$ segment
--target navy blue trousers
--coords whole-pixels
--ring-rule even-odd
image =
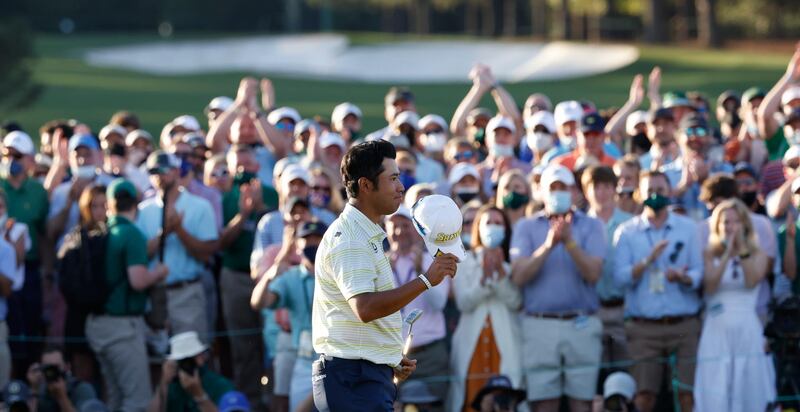
[[[387,365],[378,365],[365,360],[355,360],[327,357],[322,357],[313,364],[312,374],[314,403],[319,412],[389,412],[393,411],[393,404],[397,394],[397,389],[393,382],[393,369]]]

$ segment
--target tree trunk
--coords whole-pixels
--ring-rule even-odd
[[[690,0],[678,0],[675,19],[675,27],[674,25],[675,40],[679,42],[687,42],[690,38],[690,14],[691,9]]]
[[[479,10],[475,2],[471,0],[467,0],[465,6],[465,32],[470,35],[478,35],[478,18]]]
[[[286,10],[285,8],[286,27],[289,32],[299,32],[301,28],[301,5],[300,0],[288,0],[285,2]]]
[[[721,46],[721,41],[716,20],[715,5],[715,0],[696,0],[698,32],[698,40],[702,46],[715,48]]]
[[[650,43],[664,43],[667,39],[664,21],[664,0],[647,0],[644,18],[645,29],[644,36],[644,41]]]
[[[547,20],[547,4],[546,0],[530,0],[531,14],[531,32],[534,37],[547,38],[547,28],[546,24]]]
[[[502,31],[504,36],[512,37],[516,35],[517,30],[516,13],[516,0],[504,0],[503,3],[503,29]]]
[[[408,11],[409,19],[409,27],[413,29],[414,33],[419,34],[428,34],[430,31],[430,4],[429,0],[415,0],[409,3]]]
[[[571,25],[571,16],[569,8],[569,0],[561,0],[561,17],[562,23],[561,32],[559,38],[563,40],[569,40],[572,34]]]
[[[492,1],[484,1],[480,4],[482,4],[482,28],[481,26],[483,36],[493,37],[495,34],[495,15],[494,6]]]

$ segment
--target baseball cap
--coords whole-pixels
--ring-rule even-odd
[[[781,104],[786,105],[793,100],[800,99],[800,86],[796,85],[790,87],[783,92],[781,99]]]
[[[157,174],[164,173],[172,169],[180,168],[180,160],[174,155],[161,150],[157,150],[150,154],[146,161],[146,169],[149,174]]]
[[[784,155],[782,160],[785,165],[788,161],[798,158],[800,158],[800,145],[791,145],[784,154]]]
[[[555,133],[557,130],[556,123],[553,115],[550,111],[540,110],[535,113],[531,116],[525,121],[525,126],[529,131],[533,131],[539,125],[543,126],[547,129],[549,133]]]
[[[497,115],[490,119],[486,127],[487,134],[493,134],[496,129],[501,128],[505,128],[509,130],[512,134],[516,132],[516,128],[513,122],[510,118],[501,115]]]
[[[758,179],[758,175],[754,168],[749,163],[744,161],[740,161],[735,165],[733,173],[735,175],[741,173],[745,173],[749,174],[752,178]]]
[[[324,132],[321,137],[320,135],[319,146],[323,149],[333,145],[339,146],[343,151],[346,149],[346,144],[344,140],[340,134],[331,132]]]
[[[434,194],[419,199],[411,209],[412,221],[417,231],[424,240],[427,249],[431,256],[435,257],[441,254],[452,253],[462,262],[465,257],[465,251],[460,236],[463,223],[463,218],[456,204],[450,197]]]
[[[229,391],[220,398],[218,406],[219,412],[250,412],[250,405],[246,396],[242,392],[234,391]]]
[[[636,390],[636,382],[629,373],[619,371],[611,374],[607,377],[604,383],[603,395],[606,399],[615,395],[621,395],[628,401],[633,400]]]
[[[476,108],[471,110],[468,114],[467,118],[467,122],[470,124],[474,123],[477,118],[482,117],[486,117],[484,118],[489,119],[494,116],[489,109],[485,108]]]
[[[170,345],[170,352],[166,359],[173,360],[179,360],[194,357],[204,352],[208,348],[202,344],[196,331],[187,331],[174,335],[169,339]]]
[[[390,89],[385,97],[385,105],[392,105],[399,100],[403,100],[411,102],[415,101],[414,100],[414,96],[412,92],[408,88],[404,87],[392,87]]]
[[[438,397],[432,394],[427,384],[420,380],[411,380],[406,382],[400,387],[400,391],[398,397],[398,402],[405,404],[432,404],[441,402],[442,400]]]
[[[766,96],[766,91],[758,87],[751,87],[746,90],[742,95],[742,101],[741,99],[742,104],[749,102],[756,98],[762,98]]]
[[[3,399],[7,407],[8,407],[21,402],[27,402],[31,397],[30,387],[21,380],[13,380],[5,387]]]
[[[297,233],[297,237],[302,238],[314,235],[320,236],[324,236],[327,229],[327,227],[324,223],[316,221],[311,221],[309,222],[304,222],[300,227]]]
[[[295,125],[294,132],[293,132],[295,138],[299,137],[302,133],[312,130],[312,129],[316,131],[319,130],[319,126],[315,120],[311,119],[303,119]]]
[[[309,185],[311,180],[311,176],[306,168],[298,164],[292,164],[287,166],[282,172],[280,176],[280,185],[281,191],[285,194],[289,192],[289,188],[290,184],[293,180],[300,179],[307,185]]]
[[[654,110],[650,112],[648,118],[650,122],[654,122],[659,119],[665,119],[673,121],[675,120],[673,113],[671,109],[662,107]]]
[[[604,132],[605,122],[604,120],[597,112],[593,112],[588,114],[581,119],[581,132],[585,133],[592,132]]]
[[[548,192],[551,185],[555,182],[561,182],[568,186],[573,186],[575,182],[573,173],[563,165],[555,164],[551,164],[543,170],[540,180],[540,187],[544,190]]]
[[[723,106],[726,101],[730,100],[734,100],[738,106],[740,103],[741,97],[736,91],[732,90],[727,90],[721,93],[717,99],[717,106]]]
[[[219,110],[224,111],[228,109],[234,102],[230,97],[224,96],[217,96],[211,100],[204,110],[204,113],[207,115],[210,111],[215,110]]]
[[[30,156],[35,154],[35,149],[32,141],[29,135],[21,131],[12,131],[5,136],[2,142],[5,147],[13,148],[24,155]]]
[[[200,125],[198,121],[194,116],[188,115],[183,115],[175,118],[172,122],[173,126],[179,126],[185,129],[193,131],[197,131],[201,129]]]
[[[526,392],[522,390],[514,389],[511,381],[507,376],[501,375],[495,375],[490,378],[484,386],[478,393],[473,400],[471,405],[473,409],[480,410],[481,402],[484,396],[489,393],[498,390],[503,390],[508,392],[512,395],[516,397],[518,402],[526,398]]]
[[[579,122],[583,116],[583,108],[578,101],[570,100],[572,101],[564,101],[557,104],[554,110],[554,118],[557,125],[562,125],[567,122],[572,121]]]
[[[412,111],[404,111],[398,114],[397,114],[394,120],[393,124],[397,127],[402,126],[400,125],[406,124],[410,126],[416,130],[418,128],[419,118],[418,114]]]
[[[448,184],[452,186],[457,183],[465,177],[469,175],[473,176],[480,181],[480,175],[478,170],[476,166],[471,164],[462,162],[457,164],[453,166],[448,176]]]
[[[301,116],[297,110],[291,107],[280,107],[270,112],[268,116],[267,115],[267,120],[271,125],[275,125],[283,119],[290,119],[296,124],[302,120]]]
[[[648,118],[648,113],[642,110],[638,110],[629,114],[626,120],[626,133],[630,136],[636,135],[636,126],[642,123],[646,123]]]
[[[113,124],[108,124],[101,129],[98,135],[100,140],[105,140],[110,134],[115,133],[119,135],[124,138],[127,134],[127,129],[119,125]]]
[[[690,102],[686,96],[685,92],[679,91],[672,92],[668,92],[664,94],[662,106],[666,108],[670,108],[684,106],[691,106]]]
[[[448,126],[446,121],[442,116],[435,114],[428,114],[420,119],[418,123],[418,129],[423,130],[427,126],[431,124],[435,124],[441,127],[444,131],[448,131]]]
[[[708,125],[704,118],[694,113],[690,113],[682,118],[680,124],[680,129],[685,131],[690,128],[702,128],[707,129]]]
[[[334,107],[331,117],[331,120],[336,129],[341,129],[344,119],[349,115],[353,115],[359,119],[363,117],[362,112],[359,107],[349,102],[341,103]]]
[[[133,146],[136,141],[140,139],[145,139],[152,143],[153,139],[152,135],[148,132],[139,128],[128,133],[125,138],[125,144],[128,146]]]
[[[181,138],[181,141],[187,144],[192,148],[201,147],[206,147],[205,138],[204,136],[198,133],[194,132],[184,134]]]
[[[117,178],[111,181],[107,187],[106,194],[107,197],[116,199],[120,197],[124,194],[134,198],[138,197],[136,188],[131,182],[123,178]]]
[[[97,140],[92,136],[88,134],[79,134],[77,135],[73,135],[69,140],[68,144],[68,148],[69,152],[74,151],[81,147],[85,147],[91,150],[99,150],[99,145]]]

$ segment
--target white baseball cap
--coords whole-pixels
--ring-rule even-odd
[[[224,111],[228,109],[234,102],[230,97],[224,96],[219,96],[212,99],[204,110],[207,115],[209,111],[214,110],[219,110]]]
[[[572,100],[570,101],[564,101],[557,104],[554,110],[554,117],[557,125],[562,125],[567,122],[572,121],[580,122],[583,116],[583,109],[579,102]]]
[[[153,139],[152,135],[148,132],[139,128],[128,133],[125,138],[125,144],[128,146],[133,146],[135,142],[139,139],[145,139],[152,143]]]
[[[636,390],[636,382],[629,373],[619,371],[611,374],[605,379],[603,394],[606,399],[614,395],[621,395],[628,401],[633,400]]]
[[[270,124],[275,125],[283,119],[287,118],[292,120],[295,124],[301,121],[302,119],[299,113],[296,109],[289,107],[280,107],[270,112],[268,116],[267,115],[267,120]]]
[[[335,145],[339,146],[343,151],[346,149],[346,144],[344,140],[340,134],[331,132],[324,132],[320,137],[319,144],[322,149],[326,148],[330,146]]]
[[[535,113],[526,120],[525,125],[526,129],[530,131],[534,131],[535,127],[540,125],[545,127],[550,133],[555,133],[557,130],[555,120],[553,114],[548,111],[541,110]]]
[[[411,209],[412,221],[417,231],[424,240],[427,249],[431,256],[435,257],[441,254],[452,253],[462,262],[465,257],[465,250],[460,237],[463,223],[463,218],[458,207],[452,199],[446,196],[435,194],[420,198]]]
[[[629,114],[626,120],[626,133],[630,136],[636,135],[636,126],[642,123],[647,123],[649,118],[647,111],[638,110]]]
[[[180,360],[196,356],[204,352],[207,348],[201,342],[196,331],[188,331],[177,334],[170,338],[170,352],[166,359],[173,360]]]
[[[339,130],[341,129],[345,116],[346,117],[349,115],[353,115],[360,119],[363,117],[362,112],[359,107],[349,102],[341,103],[334,108],[331,116],[331,120],[335,128]]]
[[[512,134],[516,132],[516,128],[513,121],[509,118],[501,115],[496,115],[495,117],[491,118],[487,124],[486,129],[486,133],[493,135],[495,130],[499,128],[505,128],[511,131]]]
[[[180,126],[188,130],[195,131],[199,131],[201,127],[198,121],[194,116],[188,115],[183,115],[175,118],[172,122],[174,126]]]
[[[412,111],[405,111],[398,114],[395,118],[393,123],[396,128],[404,124],[407,124],[411,126],[415,129],[418,129],[419,118],[418,114]]]
[[[557,182],[561,182],[568,186],[574,186],[575,182],[573,173],[563,165],[555,164],[551,164],[545,168],[545,169],[542,173],[540,180],[540,186],[545,192],[549,192],[552,183]]]
[[[423,131],[425,127],[433,123],[441,127],[444,131],[448,131],[448,127],[447,123],[443,117],[436,114],[428,114],[420,119],[418,123],[418,129]]]
[[[119,135],[124,138],[127,134],[127,129],[119,125],[112,124],[108,124],[101,129],[98,135],[100,140],[105,140],[110,134],[115,133]]]
[[[454,165],[450,172],[448,176],[448,184],[451,186],[457,183],[461,180],[468,175],[474,176],[480,182],[480,175],[478,169],[472,164],[462,162]]]
[[[800,86],[796,85],[790,87],[783,92],[781,99],[781,104],[786,105],[793,100],[800,99]]]
[[[800,157],[800,145],[793,145],[789,147],[789,148],[785,153],[783,157],[783,163],[785,163],[793,159]]]
[[[283,170],[280,176],[280,183],[282,194],[284,195],[288,194],[290,185],[293,180],[300,179],[308,185],[310,185],[311,177],[307,169],[299,164],[290,164]]]
[[[30,156],[35,154],[35,149],[32,141],[29,135],[21,131],[17,130],[9,133],[3,138],[3,146],[13,148],[24,155]]]

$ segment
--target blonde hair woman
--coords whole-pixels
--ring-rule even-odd
[[[764,353],[763,327],[755,311],[759,285],[766,274],[767,256],[758,246],[747,207],[739,199],[730,199],[721,203],[714,209],[709,224],[710,232],[708,245],[704,253],[705,320],[699,345],[694,392],[696,411],[750,411],[765,410],[768,403],[775,399],[774,372],[770,358]]]

